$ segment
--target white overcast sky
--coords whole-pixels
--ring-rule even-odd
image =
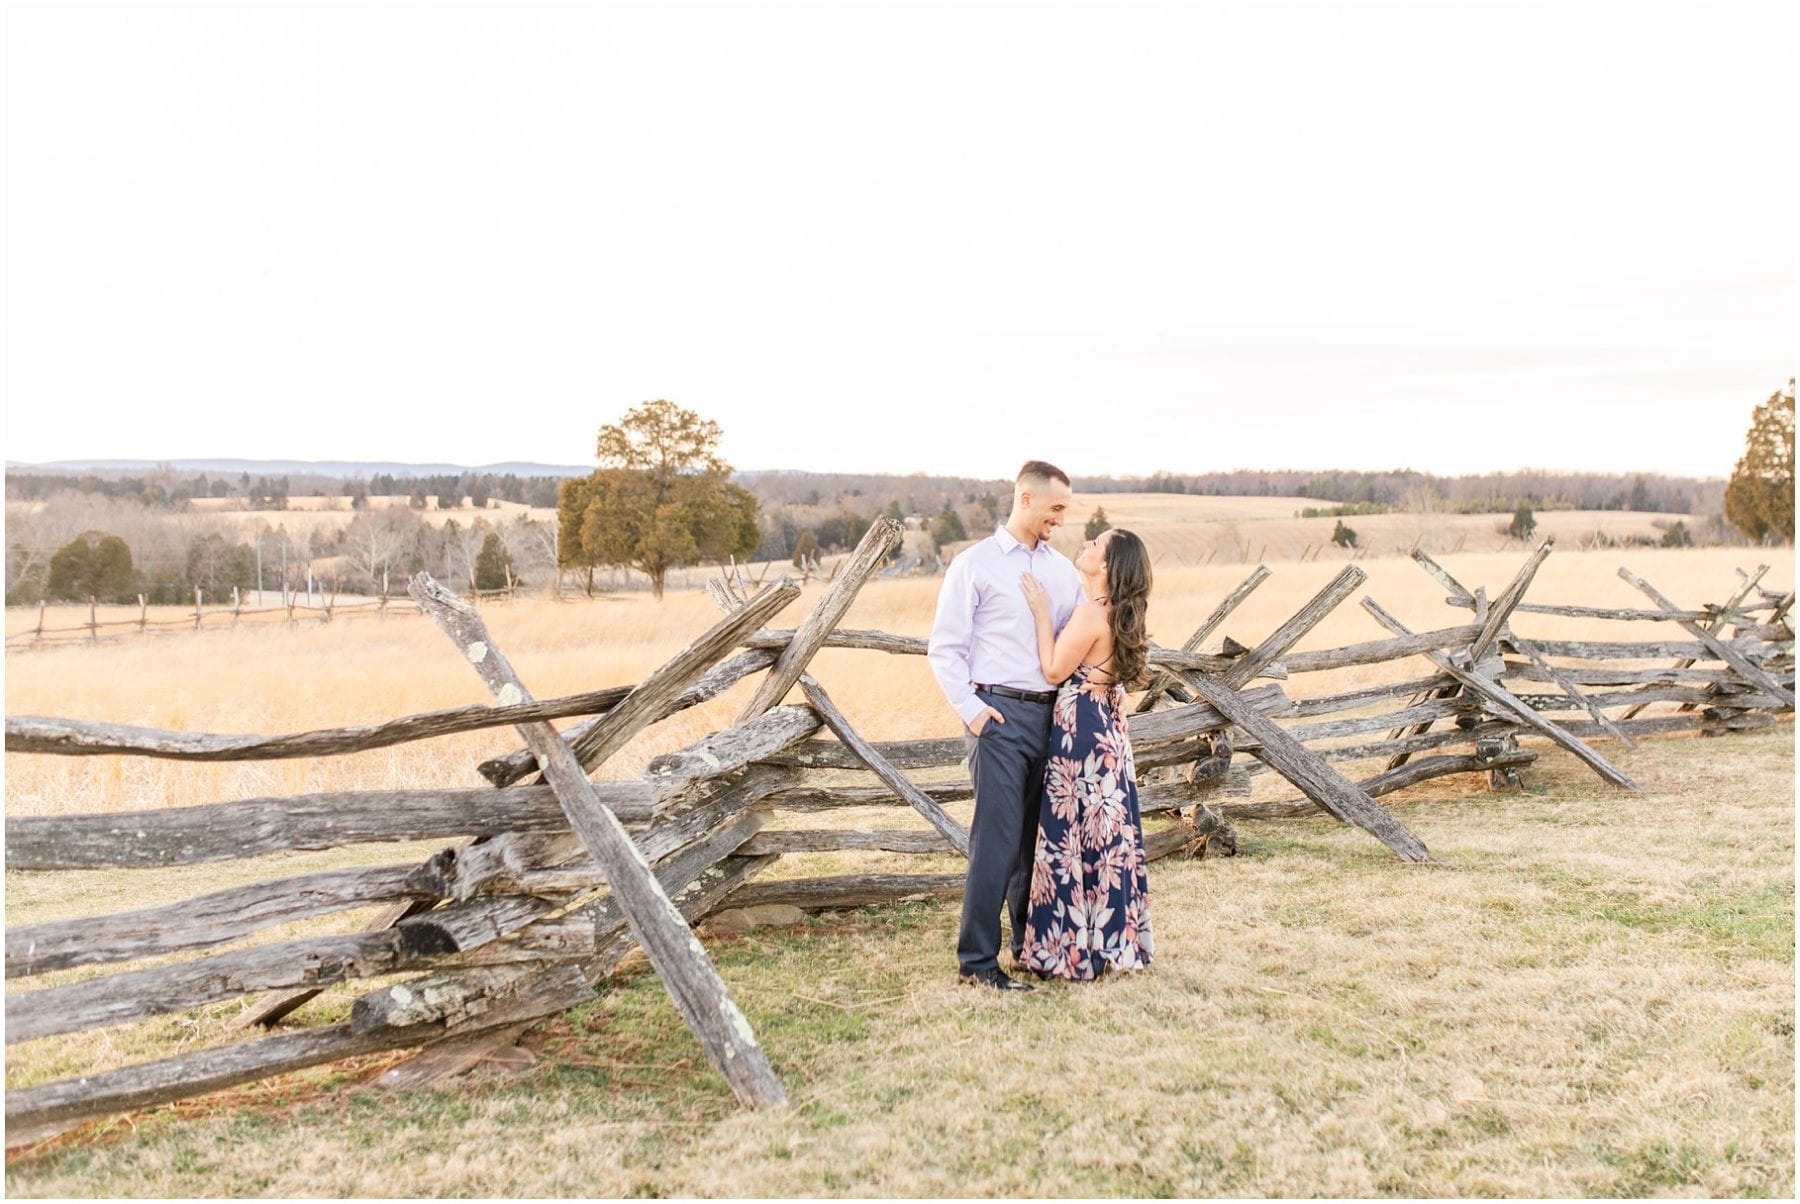
[[[591,461],[596,430],[645,398],[669,398],[720,421],[735,466],[1005,476],[1030,455],[1088,474],[1263,467],[1412,467],[1445,474],[1533,466],[1725,475],[1741,451],[1751,409],[1795,372],[1795,24],[1789,5],[1063,6],[448,6],[87,5],[8,6],[5,45],[5,457],[30,462],[79,457]]]

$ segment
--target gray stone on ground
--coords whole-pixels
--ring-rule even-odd
[[[798,907],[786,904],[766,904],[751,907],[732,909],[718,913],[705,921],[705,929],[715,932],[741,932],[760,927],[792,925],[806,920],[806,913]]]

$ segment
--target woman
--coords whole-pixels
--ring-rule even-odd
[[[1143,540],[1125,529],[1111,529],[1085,544],[1075,561],[1087,595],[1059,635],[1052,635],[1049,601],[1043,586],[1028,573],[1020,581],[1036,622],[1040,661],[1047,681],[1062,683],[1057,694],[1023,948],[1024,965],[1041,976],[1090,981],[1108,970],[1139,970],[1151,961],[1152,942],[1138,800],[1125,711],[1125,686],[1144,675],[1148,640],[1144,621],[1152,574]]]

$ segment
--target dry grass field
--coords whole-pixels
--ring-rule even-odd
[[[190,503],[193,511],[228,519],[250,529],[263,525],[286,528],[295,540],[303,540],[316,530],[332,531],[347,525],[355,516],[348,497],[289,497],[287,509],[280,511],[238,509],[238,499],[214,498],[193,499]],[[491,524],[510,522],[521,515],[540,522],[556,522],[554,507],[532,507],[519,503],[490,498],[487,508],[475,511],[464,497],[456,509],[438,510],[436,495],[426,495],[424,508],[416,512],[427,525],[437,529],[452,519],[465,527],[479,516]],[[410,505],[409,497],[402,495],[374,495],[369,498],[371,509],[407,509]]]
[[[1300,560],[1303,556],[1329,562],[1403,554],[1418,546],[1431,554],[1520,550],[1522,545],[1504,535],[1511,515],[1398,512],[1344,517],[1343,522],[1358,534],[1355,550],[1337,548],[1329,542],[1338,519],[1329,517],[1299,518],[1305,508],[1329,507],[1332,503],[1300,497],[1219,497],[1161,494],[1078,495],[1066,527],[1055,542],[1070,554],[1079,547],[1083,527],[1094,509],[1103,509],[1111,525],[1130,528],[1143,536],[1159,568],[1216,563]],[[1586,548],[1598,536],[1615,541],[1644,538],[1660,541],[1662,532],[1654,523],[1674,521],[1672,516],[1630,511],[1543,511],[1536,514],[1536,540],[1554,535],[1565,550]]]
[[[1323,819],[1240,825],[1241,857],[1152,867],[1159,962],[1148,975],[1086,990],[1047,989],[1017,1000],[974,995],[952,983],[953,902],[823,916],[795,926],[713,938],[711,948],[797,1103],[785,1114],[742,1114],[641,965],[595,1003],[533,1029],[534,1066],[480,1071],[442,1090],[391,1098],[363,1084],[393,1056],[318,1070],[89,1128],[8,1158],[11,1195],[1459,1195],[1793,1195],[1793,727],[1725,738],[1646,740],[1637,751],[1600,747],[1647,789],[1625,796],[1542,742],[1521,794],[1491,795],[1477,781],[1443,780],[1388,799],[1434,851],[1436,865],[1403,866],[1365,835]],[[6,710],[213,731],[287,731],[373,721],[483,697],[474,675],[426,620],[392,619],[181,634],[12,653],[6,657]],[[471,766],[515,742],[493,731],[325,761],[201,765],[108,758],[7,757],[7,815],[134,809],[331,789],[479,784]],[[540,697],[637,679],[715,620],[703,595],[673,592],[661,607],[644,598],[517,602],[488,609],[496,641]],[[1541,570],[1530,600],[1641,607],[1615,569],[1625,563],[1683,606],[1724,599],[1742,568],[1769,561],[1771,588],[1792,588],[1791,549],[1558,551]],[[169,873],[6,874],[8,924],[120,909],[326,865],[404,860],[426,850],[368,847]],[[816,660],[816,675],[869,738],[950,735],[956,728],[921,660],[833,650]],[[139,1025],[11,1048],[8,1088],[226,1040],[237,1003]],[[1178,643],[1247,569],[1217,562],[1159,570],[1151,626],[1161,643]],[[1224,628],[1246,644],[1261,638],[1343,566],[1286,562]],[[1457,621],[1437,585],[1405,559],[1373,559],[1365,591],[1415,629]],[[869,584],[844,625],[924,634],[938,582],[887,578]],[[746,687],[649,730],[602,770],[618,777],[728,721]],[[1520,634],[1656,639],[1675,628],[1524,616]],[[1524,557],[1516,548],[1443,558],[1461,580],[1498,590]],[[1423,661],[1291,679],[1289,693],[1307,695],[1427,670]],[[1300,645],[1326,647],[1379,637],[1379,626],[1351,601]],[[301,1020],[341,1018],[354,992],[339,988],[309,1005]],[[845,853],[780,872],[827,872]],[[822,587],[815,583],[782,621],[795,622]],[[870,809],[869,823],[907,824],[905,814]],[[1258,795],[1287,791],[1265,774]]]

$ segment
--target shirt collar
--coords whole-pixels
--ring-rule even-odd
[[[998,524],[995,533],[995,538],[1004,553],[1009,553],[1016,548],[1027,547],[1016,538],[1004,524]],[[1041,541],[1027,549],[1033,553],[1046,545]]]

